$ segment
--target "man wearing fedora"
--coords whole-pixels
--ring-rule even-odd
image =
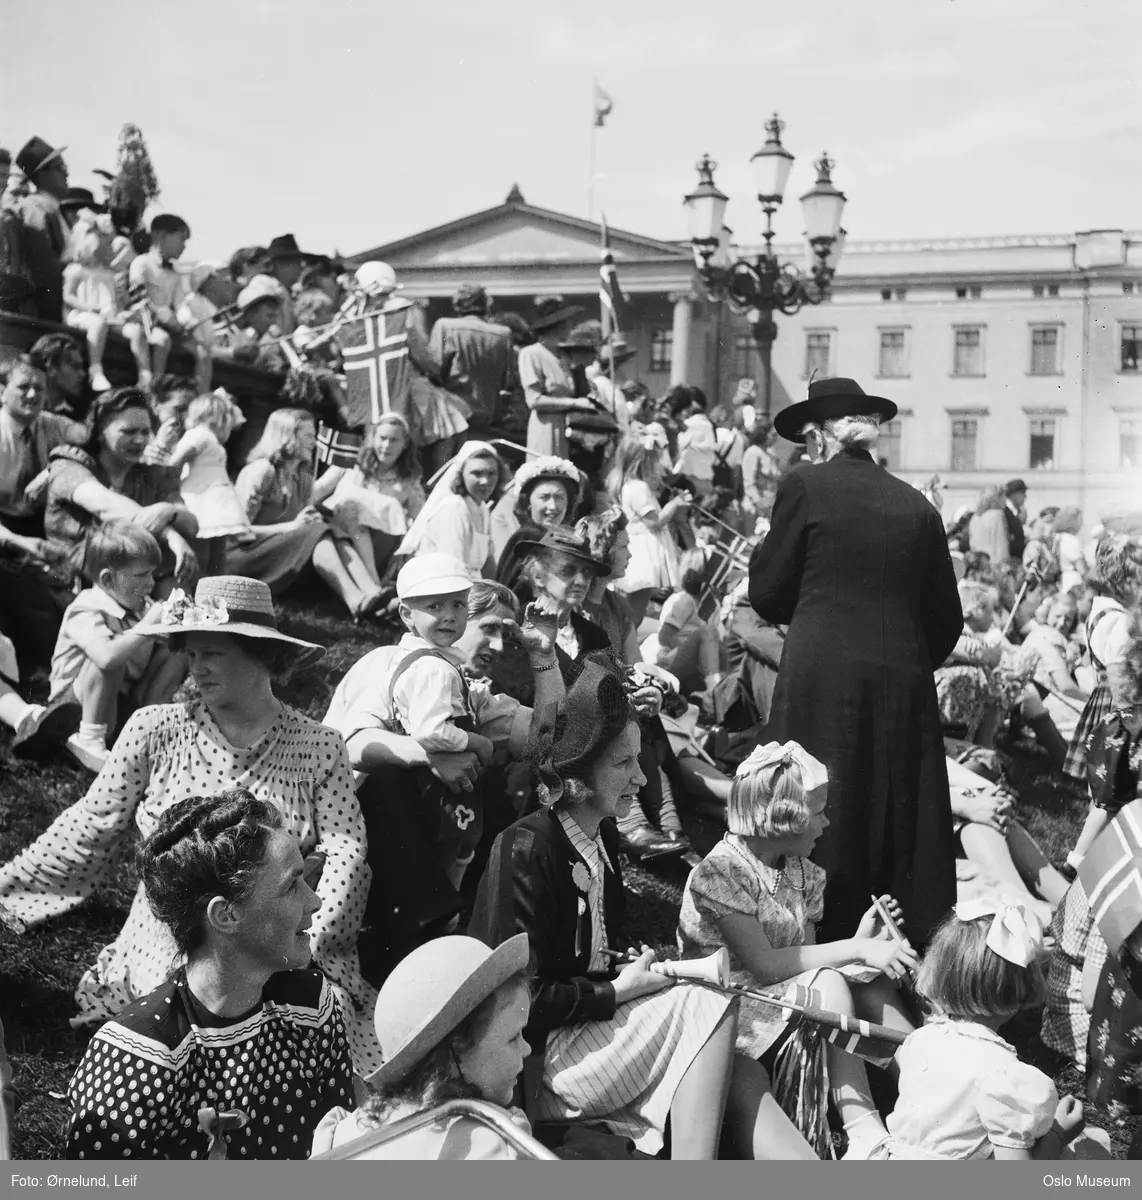
[[[62,323],[62,258],[70,230],[59,205],[67,192],[68,170],[61,151],[34,135],[18,153],[16,163],[36,190],[21,200],[17,209],[22,225],[24,254],[27,268],[38,291],[37,303],[40,318]]]
[[[465,440],[486,440],[498,430],[502,415],[502,394],[510,392],[514,382],[515,357],[510,330],[504,326],[490,323],[487,318],[489,304],[485,288],[475,284],[462,284],[452,298],[454,316],[439,318],[433,326],[430,341],[431,356],[439,363],[442,383],[450,391],[462,396],[471,410]]]
[[[962,611],[940,515],[920,493],[879,466],[875,457],[880,423],[896,416],[896,404],[868,394],[852,379],[834,378],[810,383],[808,398],[777,413],[774,424],[782,438],[807,446],[815,463],[789,471],[778,486],[769,533],[754,551],[750,569],[749,600],[763,620],[788,626],[766,736],[796,741],[828,766],[828,825],[813,856],[827,873],[822,942],[852,935],[873,894],[891,893],[901,906],[909,936],[922,945],[956,899],[955,846],[947,776],[933,673],[951,651],[962,629]]]
[[[299,283],[303,269],[315,256],[302,252],[293,234],[285,234],[272,239],[267,249],[270,274],[281,284],[285,294],[280,310],[278,325],[282,334],[291,334],[296,327],[291,298],[293,288]]]

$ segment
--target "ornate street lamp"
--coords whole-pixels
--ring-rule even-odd
[[[759,201],[766,216],[764,251],[754,259],[733,260],[724,218],[728,198],[717,188],[712,175],[716,165],[706,154],[698,164],[699,183],[686,198],[695,263],[708,299],[714,303],[727,302],[733,311],[748,315],[763,366],[762,412],[769,416],[772,390],[771,353],[777,330],[774,313],[792,315],[806,305],[817,305],[827,298],[845,237],[840,223],[846,198],[830,180],[834,163],[824,154],[815,164],[819,175],[813,187],[800,198],[811,259],[805,272],[790,263],[779,263],[773,249],[772,217],[780,205],[795,157],[780,142],[784,124],[775,113],[766,125],[767,141],[751,158]]]

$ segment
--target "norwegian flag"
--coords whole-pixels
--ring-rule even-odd
[[[348,323],[339,336],[346,378],[349,410],[369,423],[376,423],[383,414],[394,412],[406,417],[408,410],[408,392],[411,375],[408,338],[408,322],[412,307],[410,301],[389,301],[382,311],[357,318]]]
[[[616,266],[610,245],[608,228],[604,214],[601,220],[600,298],[602,331],[604,340],[613,335],[617,336],[625,326],[625,302],[618,283]]]
[[[364,440],[361,435],[337,430],[320,423],[317,430],[316,449],[316,460],[318,464],[348,468],[355,466]]]
[[[786,1013],[796,1013],[818,1026],[821,1036],[841,1050],[883,1067],[890,1063],[906,1036],[903,1032],[887,1026],[879,1025],[857,1017],[834,1012],[825,1008],[823,995],[814,988],[802,984],[792,983],[785,993]]]
[[[1123,944],[1142,923],[1142,800],[1135,800],[1124,806],[1095,842],[1079,866],[1078,876],[1088,899],[1094,917],[1112,955],[1117,956]]]

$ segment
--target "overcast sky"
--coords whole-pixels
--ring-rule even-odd
[[[750,195],[749,157],[764,141],[763,122],[775,108],[787,122],[784,143],[797,157],[777,235],[787,241],[801,234],[797,197],[813,182],[812,161],[825,148],[836,160],[834,179],[850,198],[843,223],[852,238],[974,235],[1142,227],[1142,118],[1136,0],[879,0],[870,2],[722,0],[308,0],[0,0],[0,143],[15,153],[31,133],[66,146],[73,184],[93,186],[92,167],[114,168],[118,130],[126,120],[142,126],[168,209],[188,218],[194,234],[188,258],[223,258],[235,247],[291,230],[307,250],[356,252],[499,203],[516,180],[532,204],[586,216],[593,74],[613,98],[614,110],[598,137],[598,198],[612,225],[663,238],[686,237],[681,198],[694,184],[694,162],[707,149],[720,164],[716,181],[732,197],[728,218],[738,240],[756,239],[761,217]]]

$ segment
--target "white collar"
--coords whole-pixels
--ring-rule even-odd
[[[463,654],[452,647],[440,647],[411,632],[406,632],[401,638],[399,644],[400,648],[412,651],[421,650],[429,650],[446,659],[458,667],[462,667],[466,661]]]

